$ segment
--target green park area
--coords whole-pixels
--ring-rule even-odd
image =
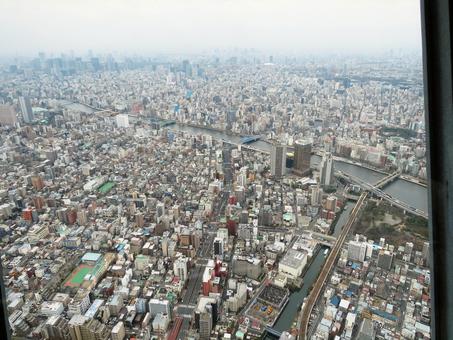
[[[409,214],[405,214],[403,210],[392,206],[386,202],[380,201],[369,200],[366,206],[360,215],[360,218],[354,226],[352,232],[355,234],[361,234],[378,243],[381,237],[385,238],[387,243],[397,246],[403,245],[407,242],[413,242],[416,250],[421,250],[424,242],[428,240],[428,224],[426,219]]]
[[[113,182],[106,182],[98,188],[98,190],[101,194],[105,194],[109,192],[115,185],[115,183]]]

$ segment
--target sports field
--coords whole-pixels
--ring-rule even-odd
[[[115,185],[115,183],[113,182],[106,182],[98,188],[98,190],[101,194],[105,194],[111,190]]]
[[[66,280],[64,285],[70,287],[77,287],[81,285],[85,276],[91,273],[94,267],[92,266],[85,265],[81,265],[76,268],[73,271],[70,275]]]

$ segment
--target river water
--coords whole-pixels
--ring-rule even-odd
[[[387,193],[403,202],[407,203],[411,206],[426,212],[428,210],[427,205],[427,189],[420,185],[400,179],[395,180],[383,189]],[[379,172],[366,168],[360,166],[339,161],[335,161],[334,166],[335,168],[360,179],[368,183],[373,184],[386,176]],[[228,135],[222,132],[198,127],[191,127],[180,124],[176,124],[169,127],[170,129],[178,131],[184,131],[194,135],[201,134],[210,135],[215,138],[229,141],[240,144],[240,137]],[[258,141],[248,145],[261,150],[270,152],[271,145],[263,141]],[[313,155],[311,162],[312,167],[316,167],[320,160],[319,156]]]
[[[303,284],[300,289],[291,293],[287,304],[273,327],[276,330],[282,332],[291,328],[305,297],[308,295],[309,291],[317,278],[326,258],[324,251],[329,248],[323,246],[315,255],[303,277]],[[420,210],[427,211],[427,191],[425,187],[400,179],[398,179],[387,186],[383,190],[392,196]],[[335,161],[334,166],[337,169],[372,184],[377,182],[386,175],[360,166],[339,161]],[[178,131],[184,131],[194,135],[199,134],[205,134],[210,135],[215,138],[230,141],[234,143],[240,143],[240,137],[236,136],[231,136],[221,132],[207,129],[176,124],[169,128]],[[341,231],[348,219],[351,210],[355,203],[351,202],[347,202],[334,228],[333,236],[337,236]],[[249,145],[261,150],[270,152],[270,144],[262,141],[257,141]],[[319,164],[320,160],[319,156],[314,155],[311,160],[311,165],[314,169]]]
[[[398,179],[382,189],[387,193],[403,202],[421,210],[427,212],[428,208],[427,199],[427,189],[424,187],[411,182],[406,181],[402,179]],[[336,169],[340,170],[348,174],[359,178],[371,184],[375,183],[385,176],[383,174],[360,166],[339,161],[335,161],[334,165]],[[170,129],[178,131],[184,131],[194,135],[201,135],[199,134],[210,135],[217,139],[221,139],[240,144],[240,136],[232,136],[222,132],[200,127],[192,127],[178,123],[169,127]],[[87,113],[93,113],[95,110],[81,103],[76,103],[66,100],[60,100],[60,103],[68,108]],[[270,152],[271,145],[263,141],[257,141],[249,145],[261,150]],[[320,156],[312,156],[312,167],[316,167],[320,160]]]

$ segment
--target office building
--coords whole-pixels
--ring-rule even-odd
[[[261,260],[257,258],[253,258],[237,255],[233,255],[233,273],[237,275],[244,276],[257,280],[262,273],[263,269],[263,264]]]
[[[215,238],[213,246],[214,246],[214,255],[221,256],[223,256],[224,249],[223,244],[223,239],[219,238]]]
[[[311,186],[310,189],[311,205],[314,206],[319,206],[321,203],[322,199],[323,191],[319,186],[320,185],[314,185],[316,186]]]
[[[19,96],[19,102],[21,110],[23,117],[24,122],[26,123],[30,123],[32,122],[34,118],[30,100],[28,97],[21,96],[20,98]]]
[[[188,278],[188,258],[186,257],[180,257],[175,260],[173,267],[174,275],[179,277],[181,281],[185,282]]]
[[[319,167],[320,175],[320,184],[323,186],[330,186],[334,184],[334,163],[333,158],[331,153],[325,153],[323,156],[322,160]]]
[[[13,126],[17,123],[17,118],[16,114],[12,105],[6,104],[0,104],[0,125]]]
[[[277,178],[281,178],[286,172],[286,147],[282,145],[274,145],[272,146],[271,155],[271,173],[273,176]]]
[[[206,311],[205,312],[201,312],[199,318],[199,329],[200,339],[209,339],[212,329],[213,325],[212,324],[212,317],[210,313]]]
[[[311,152],[312,145],[310,141],[304,140],[299,140],[294,143],[294,172],[299,175],[303,176],[308,174],[310,170]]]

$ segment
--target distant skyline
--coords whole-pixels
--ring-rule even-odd
[[[0,56],[4,57],[36,55],[40,51],[56,54],[73,50],[77,54],[91,50],[101,53],[114,51],[127,54],[176,53],[201,53],[215,49],[254,48],[271,53],[301,54],[306,53],[370,53],[388,50],[421,50],[421,33],[419,0],[323,0],[319,1],[295,0],[139,0],[122,1],[118,0],[39,0],[2,0],[0,4]]]

